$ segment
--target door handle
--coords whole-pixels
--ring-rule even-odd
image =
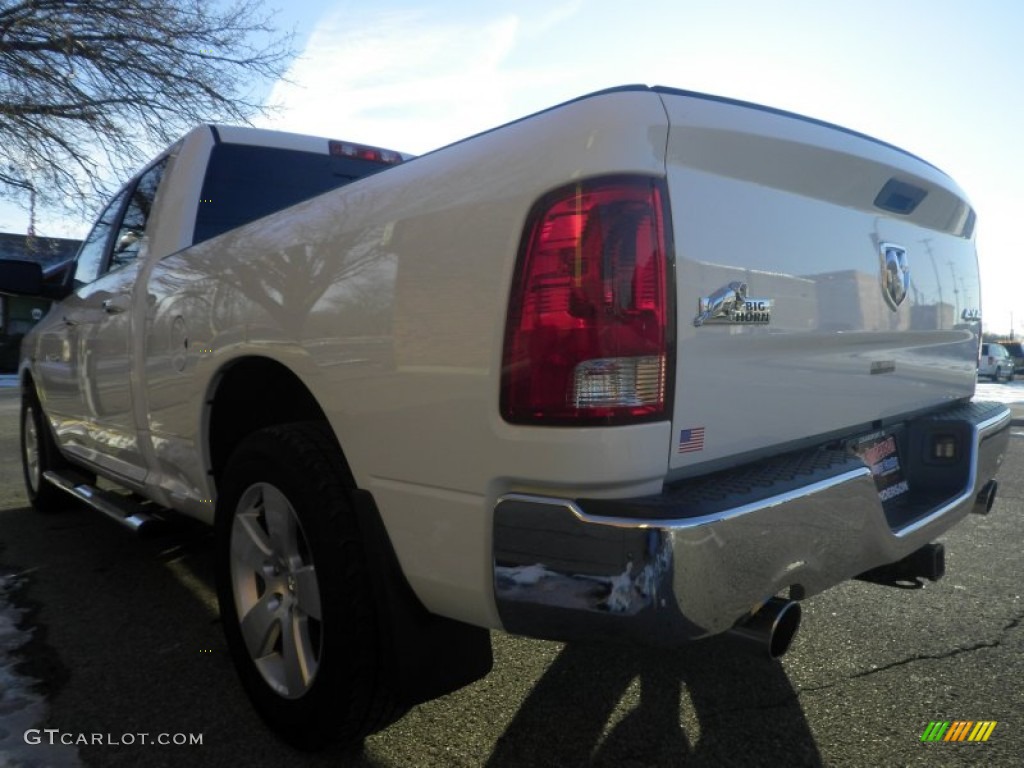
[[[119,296],[104,300],[101,304],[102,309],[108,314],[117,314],[125,312],[129,306],[129,297],[125,296]]]

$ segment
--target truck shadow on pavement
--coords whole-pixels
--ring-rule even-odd
[[[821,759],[796,694],[781,664],[757,657],[737,639],[720,637],[691,644],[682,650],[666,651],[607,645],[567,645],[532,689],[498,743],[486,766],[490,768],[510,768],[527,765],[574,766],[821,765]]]
[[[212,590],[212,542],[207,528],[187,523],[152,539],[139,539],[94,513],[79,509],[45,516],[21,506],[0,510],[2,561],[25,575],[37,639],[24,666],[40,680],[51,709],[48,727],[75,734],[202,733],[202,746],[176,747],[90,745],[79,749],[82,761],[91,766],[164,765],[217,766],[233,764],[257,767],[290,764],[375,768],[421,766],[509,768],[527,766],[815,765],[821,762],[798,698],[781,664],[756,658],[737,641],[715,639],[670,652],[606,645],[558,645],[495,634],[496,669],[482,682],[414,709],[408,717],[369,739],[361,753],[332,748],[316,754],[297,753],[270,735],[243,696],[224,646]]]

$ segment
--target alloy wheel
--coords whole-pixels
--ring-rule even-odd
[[[230,572],[240,630],[251,659],[268,685],[280,696],[291,699],[298,698],[307,692],[316,678],[322,653],[322,607],[318,580],[310,549],[295,511],[285,494],[269,483],[255,483],[240,496],[232,524],[230,547]]]
[[[30,406],[24,409],[24,422],[23,426],[24,434],[24,460],[27,478],[32,492],[36,494],[39,490],[41,479],[41,469],[39,435],[36,426],[35,410]]]

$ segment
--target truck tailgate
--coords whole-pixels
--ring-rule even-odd
[[[974,239],[974,214],[957,184],[930,164],[881,142],[823,123],[751,105],[658,88],[670,119],[667,171],[676,252],[677,324],[676,370],[670,468],[679,477],[733,464],[788,446],[970,397],[974,390],[980,327],[980,290]]]

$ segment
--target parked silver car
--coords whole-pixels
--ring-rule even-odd
[[[1015,364],[1007,349],[1003,345],[995,343],[984,343],[981,347],[978,369],[978,375],[991,378],[995,383],[1004,378],[1007,382],[1014,380]]]
[[[1007,350],[1014,362],[1014,369],[1016,373],[1024,374],[1024,346],[1021,342],[1012,341],[1008,342],[1002,342],[1001,345]]]

